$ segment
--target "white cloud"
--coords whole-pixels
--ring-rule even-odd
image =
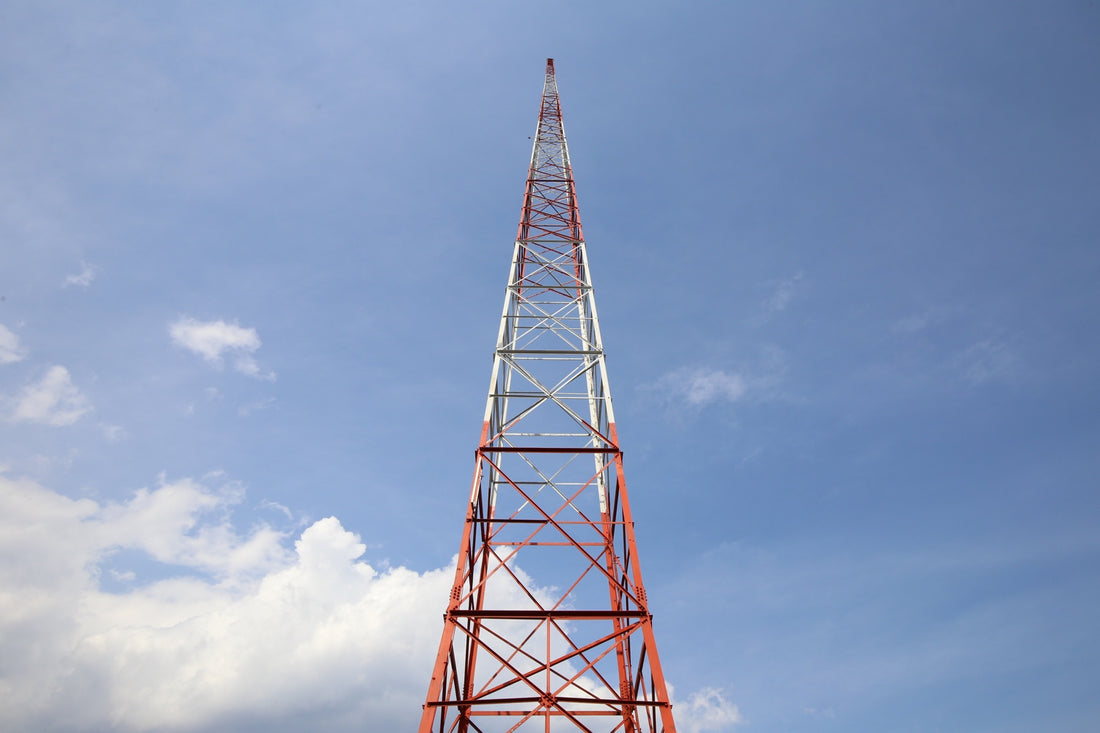
[[[0,323],[0,364],[14,363],[20,361],[26,357],[26,350],[22,347],[16,334],[11,331],[4,325]]]
[[[206,322],[201,322],[185,316],[170,326],[170,333],[174,342],[201,355],[210,362],[217,362],[225,351],[241,350],[254,353],[262,344],[255,329],[241,327],[235,323],[231,324],[221,320]]]
[[[222,320],[212,321],[201,321],[188,317],[182,317],[169,327],[169,332],[173,342],[201,356],[210,363],[220,366],[225,355],[232,355],[234,370],[253,378],[274,379],[275,373],[262,371],[252,355],[263,345],[257,332],[254,328],[244,328],[235,323],[228,323]]]
[[[132,571],[119,571],[111,568],[109,571],[110,576],[117,581],[125,583],[132,583],[136,578],[136,573]]]
[[[674,402],[685,402],[692,406],[699,407],[722,401],[735,402],[744,396],[747,388],[746,379],[740,374],[717,369],[699,368],[683,368],[667,374],[658,381],[655,388],[664,393]]]
[[[290,552],[281,545],[285,535],[262,524],[245,535],[233,529],[226,512],[242,498],[234,486],[216,490],[187,479],[139,491],[125,503],[107,504],[66,498],[33,482],[0,478],[0,694],[7,702],[0,709],[0,729],[49,731],[226,730],[256,726],[269,730],[359,730],[366,721],[375,730],[407,730],[418,716],[442,625],[441,614],[453,577],[453,567],[419,573],[401,567],[379,571],[359,560],[365,545],[331,516],[305,529]],[[133,550],[179,569],[172,578],[150,579],[144,565],[132,566]],[[126,592],[110,593],[100,588],[100,577],[127,584]]]
[[[740,374],[732,374],[719,370],[704,371],[700,370],[689,375],[684,386],[687,399],[691,404],[704,404],[720,400],[735,401],[743,396],[745,392],[745,381]]]
[[[62,288],[67,288],[71,286],[77,286],[87,288],[95,278],[99,270],[96,266],[85,263],[81,263],[81,273],[68,275],[62,283]]]
[[[720,690],[713,688],[704,688],[691,696],[686,703],[674,701],[674,714],[678,731],[685,733],[722,733],[733,730],[734,726],[745,722],[737,706],[727,700]]]
[[[716,404],[749,401],[756,403],[768,401],[793,399],[782,389],[788,368],[786,355],[781,348],[766,344],[754,359],[743,362],[735,369],[726,369],[707,366],[680,367],[665,374],[642,388],[655,394],[659,400],[667,406],[677,409],[685,407],[699,409]]]
[[[290,509],[284,505],[270,500],[265,499],[260,502],[258,506],[263,509],[267,509],[276,511],[282,514],[289,521],[294,521],[294,516]]]
[[[68,370],[62,366],[52,366],[40,380],[25,387],[16,400],[11,417],[15,420],[41,423],[56,426],[71,425],[92,409],[87,400],[73,384]]]
[[[441,615],[453,581],[454,565],[420,573],[403,567],[377,569],[361,559],[366,545],[332,516],[313,523],[286,549],[288,534],[261,523],[243,534],[230,523],[230,511],[243,500],[243,490],[231,483],[216,488],[187,478],[136,491],[128,501],[113,503],[68,498],[27,479],[15,480],[0,474],[0,698],[0,729],[43,731],[206,731],[239,730],[293,731],[410,730],[418,719],[443,624]],[[676,707],[677,718],[689,733],[717,732],[740,720],[737,710],[711,689]],[[538,596],[543,593],[518,568],[514,569]]]

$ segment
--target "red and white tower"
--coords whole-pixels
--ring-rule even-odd
[[[553,62],[549,58],[523,206],[499,330],[486,409],[456,571],[419,732],[565,731],[674,733],[675,729],[640,569],[591,278],[560,107]]]

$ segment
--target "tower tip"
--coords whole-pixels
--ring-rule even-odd
[[[547,58],[547,63],[546,68],[547,74],[554,74],[554,62],[553,58]]]

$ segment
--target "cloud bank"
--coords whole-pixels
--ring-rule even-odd
[[[315,522],[295,540],[293,553],[283,547],[284,534],[262,524],[241,535],[229,523],[228,510],[242,499],[240,490],[183,480],[136,492],[128,502],[107,504],[67,498],[30,481],[0,477],[0,699],[0,730],[74,730],[301,730],[307,715],[309,730],[347,730],[370,719],[374,730],[407,730],[419,712],[441,626],[441,613],[453,575],[450,567],[419,574],[403,567],[378,570],[359,559],[366,547],[333,517]],[[111,582],[128,586],[113,593],[104,589]],[[146,577],[155,564],[157,579]]]
[[[42,731],[291,731],[410,730],[418,719],[442,625],[441,615],[453,578],[453,565],[421,573],[402,567],[378,569],[361,560],[366,545],[332,516],[313,523],[288,547],[289,534],[262,523],[243,533],[232,526],[230,513],[243,499],[243,490],[231,483],[213,486],[187,478],[140,490],[121,503],[68,498],[32,481],[0,475],[0,700],[0,729]],[[740,712],[716,691],[707,689],[678,705],[676,718],[688,733],[727,731],[741,721]]]

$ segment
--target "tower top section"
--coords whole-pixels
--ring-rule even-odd
[[[522,242],[552,239],[577,243],[583,240],[574,182],[556,81],[553,58],[548,58],[537,126],[534,140],[522,214],[516,239]]]

